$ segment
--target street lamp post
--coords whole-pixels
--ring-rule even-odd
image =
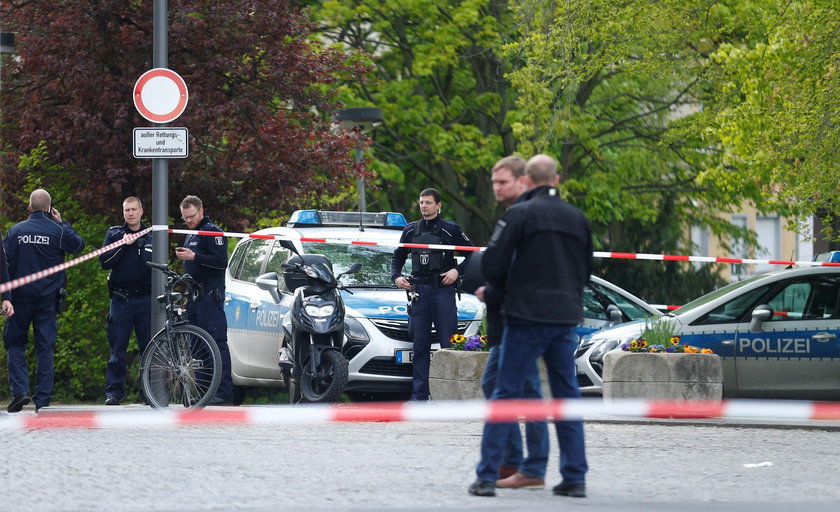
[[[361,135],[382,123],[382,112],[380,108],[370,107],[352,107],[338,110],[334,119],[339,124],[341,128],[348,131],[351,130],[355,132],[357,137],[356,160],[359,163],[362,159],[362,140]],[[365,179],[363,175],[358,178],[359,200],[359,211],[363,213],[366,209],[365,184]]]

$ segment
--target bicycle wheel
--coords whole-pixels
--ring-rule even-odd
[[[141,366],[142,385],[147,400],[152,407],[163,408],[173,405],[180,405],[187,408],[205,405],[209,400],[213,398],[221,380],[222,363],[219,349],[211,335],[202,329],[190,324],[183,324],[173,328],[171,337],[167,337],[165,330],[160,331],[151,341],[143,355]]]

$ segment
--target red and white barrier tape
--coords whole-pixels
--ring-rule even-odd
[[[617,400],[607,403],[599,398],[545,401],[537,400],[390,402],[359,404],[310,404],[295,406],[281,406],[171,410],[63,411],[59,409],[37,415],[26,413],[0,416],[0,430],[66,429],[81,428],[133,428],[217,425],[318,424],[344,422],[419,422],[442,421],[458,422],[473,421],[502,422],[552,420],[582,420],[598,416],[633,418],[792,420],[804,421],[827,420],[840,420],[840,402],[758,401],[754,400],[698,401]]]
[[[0,284],[0,293],[19,287],[88,260],[128,241],[131,237],[136,238],[150,230],[159,231],[163,230],[175,234],[192,234],[208,236],[220,236],[240,238],[291,240],[291,238],[279,235],[251,234],[247,233],[170,229],[166,226],[156,225],[141,232],[129,235],[115,243],[51,268],[4,283]],[[784,260],[768,260],[737,258],[727,258],[662,254],[607,252],[595,251],[592,257],[603,258],[648,260],[730,263],[814,266],[840,266],[840,263]],[[423,248],[469,252],[485,251],[486,247],[388,242],[376,242],[362,241],[343,238],[307,238],[301,237],[300,242],[328,243],[351,245],[416,248]],[[672,305],[665,308],[671,309]]]
[[[601,258],[671,261],[679,261],[717,263],[766,264],[779,265],[822,266],[840,266],[840,263],[784,260],[771,260],[698,256],[663,254],[631,253],[594,251],[592,257]],[[423,248],[472,252],[484,251],[487,247],[404,243],[392,242],[372,242],[343,238],[300,238],[300,242],[332,243],[336,244],[415,248]],[[168,232],[176,234],[193,234],[211,236],[222,236],[238,238],[275,239],[282,240],[290,240],[288,236],[257,234],[169,229]]]
[[[146,229],[136,233],[126,235],[121,239],[113,243],[91,252],[82,256],[47,269],[42,270],[26,276],[14,279],[6,283],[0,284],[0,293],[2,293],[20,287],[61,271],[98,256],[108,251],[140,237],[152,230],[152,228],[146,228]]]

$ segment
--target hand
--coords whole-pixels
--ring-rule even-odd
[[[178,247],[180,248],[176,248],[176,255],[179,259],[187,261],[191,261],[195,259],[195,252],[190,249],[186,248],[182,248]]]
[[[485,286],[480,286],[480,287],[476,289],[474,294],[481,302],[485,302],[484,296]]]
[[[59,211],[54,208],[51,207],[50,212],[50,214],[56,222],[61,222],[61,215]]]
[[[3,300],[2,303],[2,313],[5,318],[7,318],[11,317],[14,313],[14,309],[12,303],[8,300]]]
[[[123,238],[126,240],[125,243],[125,245],[131,245],[135,243],[139,238],[140,237],[133,238],[129,238],[129,235],[125,234]]]
[[[401,289],[408,290],[409,290],[413,287],[411,285],[406,278],[405,278],[401,276],[396,278],[394,282],[397,287]]]
[[[454,283],[458,278],[460,274],[457,269],[453,268],[446,272],[439,275],[442,277],[441,281],[443,285],[450,285]]]

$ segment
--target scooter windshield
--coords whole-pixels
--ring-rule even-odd
[[[322,263],[318,262],[311,265],[311,267],[314,271],[316,275],[315,277],[320,280],[327,284],[331,285],[335,285],[335,280],[334,276],[328,267]]]

